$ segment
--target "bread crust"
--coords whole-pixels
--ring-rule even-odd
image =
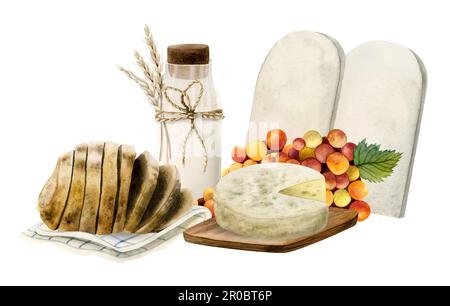
[[[121,145],[119,148],[118,171],[119,177],[119,182],[118,195],[116,201],[116,206],[115,219],[113,229],[113,233],[120,233],[124,231],[126,219],[127,209],[132,176],[133,167],[136,156],[135,150],[133,146],[125,145]]]
[[[125,232],[133,233],[137,230],[156,188],[159,175],[159,169],[158,162],[146,151],[138,157],[134,163],[127,212],[127,217],[125,227]]]
[[[105,145],[103,157],[102,174],[102,185],[97,224],[97,234],[102,235],[110,234],[112,232],[116,203],[116,199],[119,181],[118,180],[118,153],[119,147],[117,144],[110,142],[106,142]]]
[[[42,221],[52,230],[56,230],[60,223],[67,201],[69,194],[73,169],[74,151],[70,151],[59,158],[52,176],[48,179],[39,196],[38,203],[38,207]]]
[[[85,193],[80,223],[79,231],[95,234],[96,232],[97,219],[101,193],[102,173],[102,163],[104,146],[104,142],[92,142],[88,144],[88,151],[86,171],[86,182]]]
[[[86,176],[86,167],[88,144],[80,144],[75,148],[74,162],[71,186],[69,195],[62,219],[58,229],[62,231],[78,231],[84,199]]]
[[[178,201],[180,190],[180,186],[179,173],[177,169],[174,165],[162,165],[159,170],[160,173],[155,191],[137,231],[137,233],[142,234],[148,233],[154,231],[159,221],[171,207],[175,203]]]
[[[155,232],[158,232],[168,227],[169,226],[183,215],[189,211],[193,206],[194,201],[193,197],[191,193],[188,189],[182,189],[177,200],[166,212],[160,219],[157,223],[154,229]]]

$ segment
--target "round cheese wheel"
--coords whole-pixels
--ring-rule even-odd
[[[312,169],[297,165],[281,163],[255,165],[238,170],[222,178],[215,189],[214,197],[216,221],[221,227],[237,234],[251,237],[273,239],[287,239],[310,235],[321,231],[326,225],[328,221],[328,207],[325,200],[326,196],[325,180],[322,174]]]

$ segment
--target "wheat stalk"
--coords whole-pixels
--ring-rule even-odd
[[[154,65],[154,71],[153,78],[155,86],[156,91],[162,99],[162,92],[164,84],[163,83],[163,78],[161,58],[158,50],[157,45],[149,28],[146,24],[144,29],[145,35],[145,41],[150,53],[151,58]]]
[[[145,78],[154,86],[156,85],[155,82],[153,75],[153,74],[150,67],[137,50],[136,50],[134,55],[136,60],[136,64],[140,67],[143,73]]]
[[[136,74],[129,70],[119,66],[119,70],[123,72],[129,78],[137,83],[147,96],[149,99],[152,105],[157,105],[157,98],[155,95],[155,91],[153,87],[149,85],[146,81],[137,76]]]
[[[130,70],[120,67],[119,68],[126,76],[137,83],[144,92],[155,111],[155,117],[158,118],[162,116],[162,107],[164,80],[163,76],[161,58],[157,48],[157,45],[147,24],[144,29],[145,35],[145,41],[150,53],[152,66],[149,65],[144,59],[139,52],[135,51],[134,55],[136,60],[136,64],[139,66],[143,73],[144,79],[138,76]],[[162,142],[164,138],[163,133],[165,133],[167,140],[167,155],[164,159],[169,160],[171,153],[171,149],[167,127],[165,122],[161,122],[160,136]],[[163,146],[160,145],[159,160],[163,160]]]
[[[162,93],[163,89],[163,76],[161,58],[152,34],[147,24],[144,29],[145,35],[145,41],[150,53],[152,66],[148,64],[138,51],[135,51],[134,55],[137,65],[142,71],[144,78],[140,77],[130,70],[120,67],[119,68],[124,74],[139,85],[148,98],[151,104],[156,110],[160,110],[160,107],[163,97]]]

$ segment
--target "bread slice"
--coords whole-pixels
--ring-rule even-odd
[[[52,230],[56,230],[58,227],[60,222],[66,205],[70,190],[73,169],[74,151],[72,151],[65,154],[59,158],[55,169],[52,175],[48,180],[40,193],[38,201],[38,208],[42,221]]]
[[[191,192],[187,189],[182,189],[178,197],[176,202],[172,204],[169,208],[161,218],[157,224],[154,229],[155,232],[158,232],[168,227],[169,226],[192,208],[194,204],[194,200]]]
[[[153,195],[158,182],[159,172],[158,162],[146,151],[138,157],[134,163],[127,212],[127,217],[124,231],[132,233],[136,232]]]
[[[179,173],[177,169],[174,165],[167,165],[160,166],[157,185],[153,196],[144,215],[137,231],[137,233],[142,234],[148,233],[154,231],[159,222],[174,203],[176,203],[178,199],[180,191],[180,186]]]
[[[86,183],[84,200],[80,223],[79,231],[95,234],[96,230],[98,210],[100,201],[102,177],[102,166],[104,143],[102,142],[92,142],[88,144],[88,151],[86,171]]]
[[[118,164],[119,186],[118,195],[116,199],[116,206],[115,219],[113,229],[113,233],[120,233],[124,231],[125,223],[126,219],[127,207],[130,189],[134,161],[136,157],[136,153],[134,147],[127,145],[121,145],[119,148],[118,160]]]
[[[66,206],[58,229],[61,231],[79,231],[79,224],[83,205],[86,176],[86,170],[87,152],[88,148],[87,144],[79,144],[75,150],[73,171],[70,191]]]
[[[118,153],[119,147],[116,143],[106,142],[104,149],[102,171],[102,182],[101,195],[98,215],[97,228],[96,234],[103,235],[109,234],[112,232],[116,203],[116,197],[118,189]]]

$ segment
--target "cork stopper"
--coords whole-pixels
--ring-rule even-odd
[[[184,65],[202,65],[209,64],[209,46],[204,44],[182,44],[180,45],[173,45],[168,47],[167,52],[167,60],[169,64]]]

